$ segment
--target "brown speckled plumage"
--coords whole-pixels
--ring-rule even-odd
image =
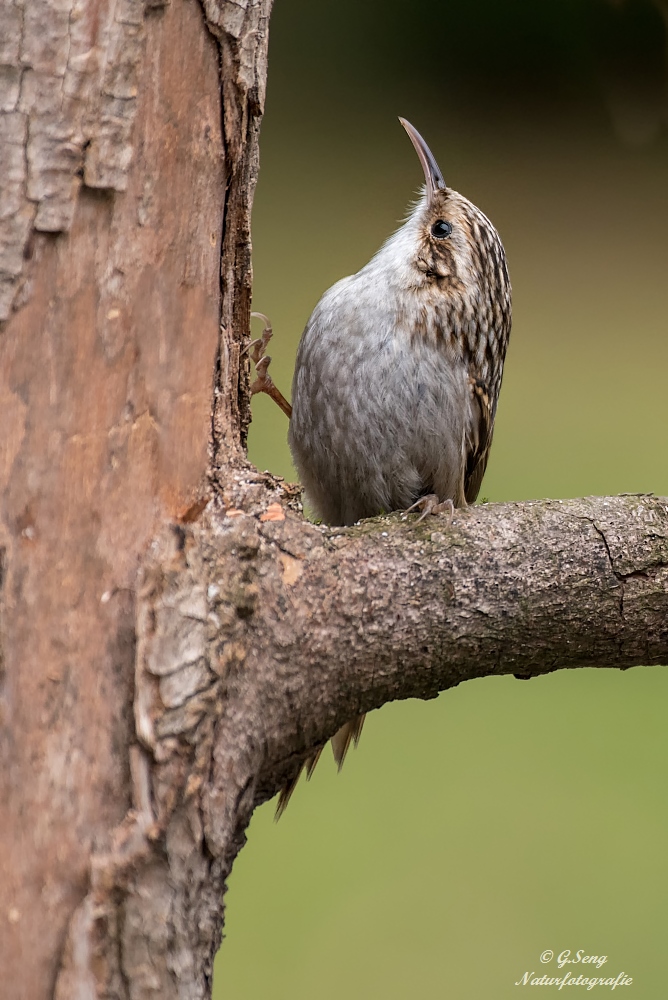
[[[489,219],[467,199],[446,186],[427,145],[408,123],[404,123],[425,169],[426,191],[405,223],[360,272],[337,283],[322,296],[307,325],[300,344],[294,376],[290,446],[310,503],[324,522],[347,525],[365,517],[408,507],[427,493],[461,506],[476,499],[487,463],[511,322],[511,290],[502,242]],[[450,227],[446,236],[434,236],[434,226]]]

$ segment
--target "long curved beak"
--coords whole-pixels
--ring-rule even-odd
[[[427,189],[428,203],[432,202],[435,192],[446,189],[446,183],[435,159],[427,144],[420,134],[406,119],[399,117],[400,122],[406,131],[417,153],[424,172]]]

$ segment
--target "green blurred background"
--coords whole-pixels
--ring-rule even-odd
[[[361,267],[398,224],[422,180],[418,161],[395,116],[406,115],[426,136],[449,183],[475,201],[494,221],[506,245],[514,291],[514,322],[490,465],[481,493],[493,501],[643,491],[668,494],[666,443],[668,342],[668,78],[665,65],[668,6],[641,0],[277,0],[271,22],[268,96],[253,226],[256,308],[270,314],[274,327],[272,375],[288,395],[298,338],[316,300],[333,281]],[[338,777],[327,753],[309,785],[300,784],[282,821],[274,825],[272,802],[257,811],[229,883],[225,941],[217,961],[214,996],[225,1000],[444,997],[471,1000],[514,997],[524,971],[556,973],[555,963],[540,965],[542,950],[581,949],[610,957],[601,972],[625,972],[635,980],[624,994],[651,1000],[668,994],[668,670],[656,667],[627,671],[568,671],[524,683],[510,678],[471,681],[429,703],[399,702],[369,716],[360,746]],[[255,397],[249,455],[261,467],[293,479],[283,414],[265,397]]]

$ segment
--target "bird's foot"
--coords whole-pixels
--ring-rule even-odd
[[[256,378],[250,386],[250,396],[262,392],[267,394],[273,399],[290,420],[292,413],[292,407],[275,385],[271,377],[268,373],[268,368],[272,358],[266,354],[267,346],[273,334],[271,323],[266,315],[256,312],[252,312],[250,317],[262,319],[264,327],[261,337],[251,341],[247,348],[249,356],[255,367]]]
[[[409,513],[420,510],[422,512],[416,523],[418,524],[429,515],[443,515],[448,518],[448,528],[452,521],[454,514],[454,505],[451,499],[443,501],[435,494],[423,496],[404,512]]]

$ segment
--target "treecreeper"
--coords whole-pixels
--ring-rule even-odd
[[[410,122],[400,119],[419,157],[425,176],[425,189],[404,223],[360,271],[337,282],[323,294],[307,323],[299,345],[293,381],[289,445],[310,506],[329,525],[350,525],[362,519],[397,510],[421,509],[424,515],[466,506],[476,500],[488,460],[511,323],[511,289],[503,245],[493,224],[474,204],[448,186],[428,145]],[[352,740],[358,740],[364,716],[359,716],[341,728],[331,742],[339,767]],[[296,780],[283,791],[277,812],[283,810]],[[306,764],[309,775],[321,751],[317,750]]]

